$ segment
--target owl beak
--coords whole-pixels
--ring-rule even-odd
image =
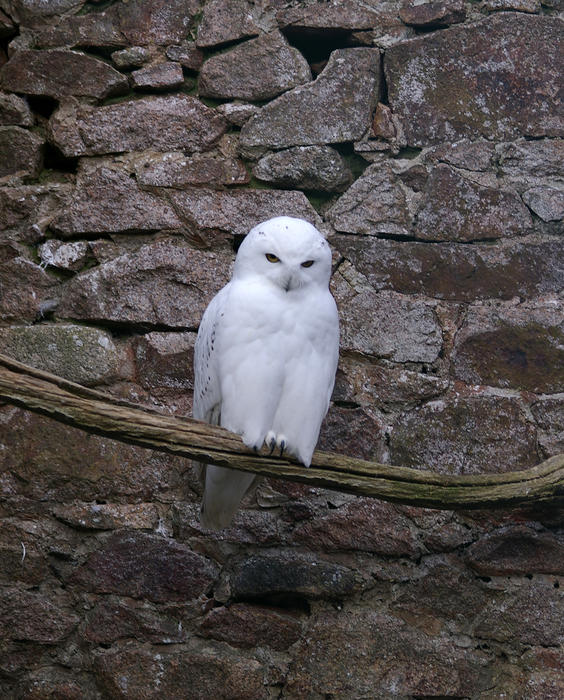
[[[294,288],[293,281],[294,283],[294,277],[295,276],[291,275],[287,278],[285,285],[284,286],[285,291],[288,292]]]

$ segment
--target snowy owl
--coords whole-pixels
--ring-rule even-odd
[[[260,449],[265,442],[271,450],[292,455],[306,466],[310,465],[322,422],[329,405],[338,361],[339,325],[336,304],[328,288],[331,271],[331,252],[327,242],[314,226],[304,220],[288,217],[277,217],[253,227],[238,249],[231,281],[212,299],[202,318],[195,346],[195,382],[193,412],[195,418],[227,429],[240,435],[247,446]],[[202,526],[218,530],[229,524],[242,498],[256,479],[255,475],[211,465],[202,465],[205,486],[201,510]]]

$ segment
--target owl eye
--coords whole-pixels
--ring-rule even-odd
[[[265,256],[268,261],[272,263],[276,263],[280,262],[280,259],[275,255],[270,253],[266,253]]]
[[[307,268],[311,267],[314,264],[314,260],[307,260],[301,264],[302,267]]]

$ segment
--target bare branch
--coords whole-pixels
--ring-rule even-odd
[[[315,452],[311,468],[306,468],[294,461],[270,456],[264,451],[258,454],[246,448],[239,437],[225,430],[190,419],[164,415],[153,409],[133,404],[65,380],[52,374],[35,369],[0,354],[0,399],[84,430],[125,442],[221,466],[294,481],[399,503],[443,509],[457,509],[528,506],[533,504],[564,505],[564,454],[557,455],[527,470],[497,474],[453,476],[433,473],[429,471],[380,464],[331,453]]]

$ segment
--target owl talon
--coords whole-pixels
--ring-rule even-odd
[[[282,457],[286,447],[286,441],[284,440],[282,440],[280,444],[280,457]]]
[[[276,446],[276,440],[274,437],[270,440],[269,445],[270,449],[269,454],[270,456],[273,453]]]

